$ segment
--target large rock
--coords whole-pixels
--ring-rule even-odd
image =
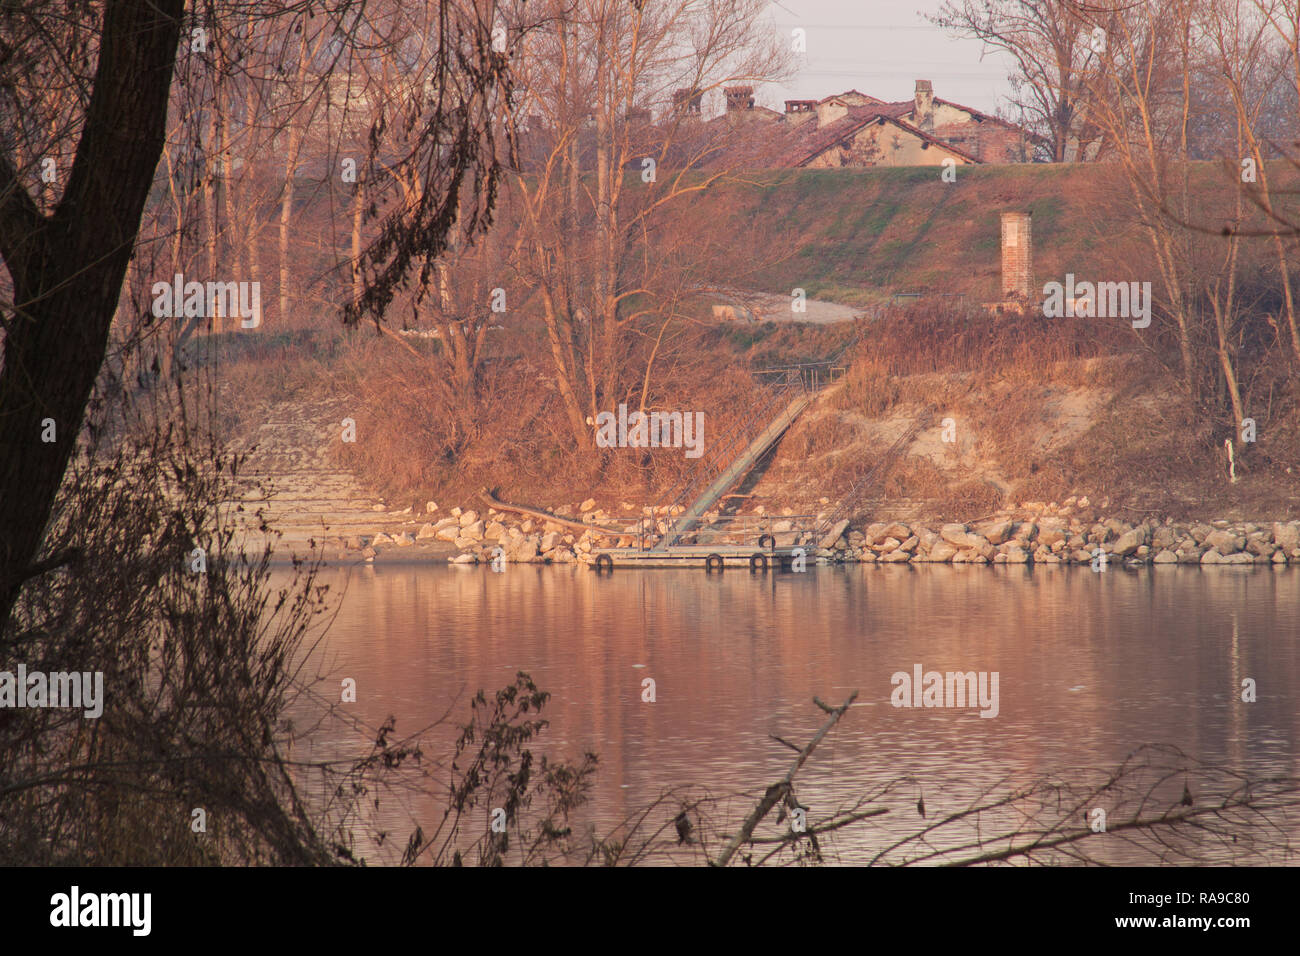
[[[459,522],[462,527],[470,526],[479,520],[476,512],[472,510],[463,511],[459,516]]]
[[[1001,545],[1011,537],[1015,525],[1009,520],[1002,519],[985,523],[978,526],[975,531],[993,545]]]
[[[1200,561],[1201,565],[1219,564],[1223,563],[1223,557],[1217,549],[1211,548],[1201,556]]]
[[[883,555],[879,560],[887,563],[900,563],[909,561],[912,555],[900,549],[895,549]]]
[[[865,541],[869,545],[873,545],[889,536],[887,532],[889,525],[882,523],[872,523],[865,528],[863,532]]]
[[[911,528],[905,524],[897,522],[889,524],[885,530],[885,536],[896,538],[901,541],[905,540],[911,536],[912,532]]]
[[[1253,555],[1270,558],[1277,547],[1271,541],[1267,532],[1255,532],[1247,536],[1246,550]]]
[[[1198,545],[1204,544],[1209,535],[1213,534],[1215,530],[1212,526],[1204,524],[1195,524],[1190,530],[1191,535]]]
[[[948,562],[958,553],[958,549],[946,541],[938,541],[931,549],[927,557],[930,562]]]
[[[1169,550],[1175,547],[1180,538],[1178,530],[1172,526],[1161,526],[1155,530],[1151,537],[1150,543],[1153,548],[1160,550]]]
[[[1178,562],[1178,556],[1172,551],[1164,549],[1156,554],[1153,560],[1153,564],[1173,564]]]
[[[1039,524],[1036,542],[1039,546],[1050,547],[1059,542],[1064,543],[1068,535],[1065,522],[1057,518],[1044,518]]]
[[[899,545],[899,550],[910,554],[915,552],[919,544],[919,537],[913,534]]]
[[[886,554],[895,551],[901,544],[900,540],[892,536],[887,538],[875,548],[882,554]]]
[[[1126,556],[1135,552],[1142,543],[1138,529],[1132,529],[1121,534],[1111,547],[1111,553],[1117,556]]]
[[[842,519],[836,522],[817,544],[820,549],[830,548],[840,537],[848,527],[849,523],[848,519]]]
[[[434,538],[437,530],[433,524],[425,523],[420,528],[416,536],[419,541],[427,538]]]
[[[1241,551],[1245,544],[1245,538],[1226,530],[1215,530],[1205,537],[1204,544],[1213,549],[1217,550],[1221,555],[1225,555]]]
[[[1273,542],[1288,553],[1300,549],[1300,522],[1291,522],[1287,523],[1275,522],[1273,526]]]
[[[561,542],[561,535],[556,531],[549,531],[541,537],[540,550],[543,554],[547,554],[559,546]]]
[[[961,550],[978,548],[981,544],[985,543],[983,538],[969,532],[965,524],[944,524],[939,533],[943,540],[955,548]]]
[[[459,523],[440,528],[436,531],[435,536],[438,540],[453,541],[460,537],[460,532]]]
[[[1017,543],[1013,542],[1006,545],[1005,550],[1001,553],[1005,558],[1006,563],[1023,564],[1028,562],[1030,554]]]
[[[493,521],[487,525],[483,533],[484,538],[491,540],[499,540],[508,534],[506,526],[498,521]]]
[[[484,524],[482,520],[477,520],[467,525],[462,524],[461,531],[461,536],[475,540],[482,540],[484,536]]]
[[[511,560],[517,562],[525,562],[534,560],[538,556],[540,540],[538,535],[529,535],[512,542],[508,554]]]

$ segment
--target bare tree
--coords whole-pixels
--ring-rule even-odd
[[[629,342],[640,334],[654,342],[680,313],[696,276],[678,259],[664,260],[663,230],[668,213],[736,173],[726,154],[738,137],[727,122],[705,123],[698,111],[700,100],[728,85],[778,79],[787,67],[786,53],[760,17],[764,4],[756,1],[678,0],[668,4],[618,4],[586,0],[552,3],[556,27],[533,34],[520,68],[523,95],[511,105],[516,120],[527,118],[531,132],[510,193],[522,224],[513,240],[522,283],[534,295],[542,316],[570,436],[579,448],[590,441],[589,418],[639,384],[644,405],[654,348],[641,368],[631,367]]]
[[[1009,55],[1016,67],[1009,77],[1013,92],[1012,103],[1022,122],[1041,136],[1047,161],[1070,162],[1095,159],[1103,146],[1101,131],[1090,114],[1090,92],[1085,76],[1095,65],[1102,45],[1092,33],[1096,25],[1084,17],[1079,4],[1064,0],[947,0],[937,14],[929,18],[933,23],[956,34],[981,40],[986,46]]]

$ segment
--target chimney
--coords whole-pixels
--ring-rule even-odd
[[[1001,217],[1002,239],[1001,243],[1002,257],[1002,293],[1004,298],[1029,299],[1033,294],[1032,243],[1031,236],[1032,212],[1002,212]]]
[[[735,86],[724,88],[727,112],[752,110],[754,106],[753,86]]]
[[[848,115],[848,108],[839,98],[819,102],[816,107],[817,115],[817,125],[819,129],[832,123]]]
[[[932,132],[934,124],[933,90],[931,81],[918,79],[915,85],[913,119],[915,125],[924,132]]]
[[[698,115],[701,111],[702,91],[680,88],[673,93],[673,106],[675,111],[680,111],[690,115]]]

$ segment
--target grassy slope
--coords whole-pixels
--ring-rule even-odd
[[[1035,272],[1040,277],[1062,276],[1068,269],[1081,276],[1098,272],[1113,260],[1110,248],[1131,227],[1099,211],[1119,208],[1109,201],[1111,169],[1086,165],[1023,165],[959,168],[956,183],[944,183],[935,168],[894,168],[793,171],[766,176],[763,183],[731,184],[713,191],[710,201],[731,212],[722,216],[738,230],[756,230],[790,247],[784,259],[762,272],[764,291],[787,292],[798,285],[812,296],[864,306],[885,299],[895,292],[929,290],[964,294],[979,303],[996,297],[1000,272],[1000,214],[1004,211],[1032,211]]]

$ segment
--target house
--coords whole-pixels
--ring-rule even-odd
[[[705,119],[704,91],[685,87],[672,92],[671,107],[655,117],[644,105],[625,110],[623,130],[632,148],[626,170],[639,173],[647,155],[664,168],[702,168],[765,169],[967,165],[1030,162],[1038,141],[1029,131],[978,110],[935,97],[930,80],[917,80],[912,100],[887,102],[854,89],[817,99],[786,100],[784,113],[757,105],[752,86],[730,86],[722,88],[722,112]],[[530,121],[530,136],[521,138],[533,153],[524,163],[544,165],[547,131]],[[589,168],[594,150],[594,124],[587,125],[578,134],[583,169]]]
[[[917,80],[912,100],[890,103],[853,89],[818,100],[786,100],[784,114],[764,110],[763,119],[780,119],[779,125],[736,143],[731,160],[742,154],[744,164],[781,168],[830,168],[876,166],[939,166],[950,160],[957,164],[1031,162],[1035,143],[1033,135],[1019,127],[978,110],[935,97],[930,80]],[[727,113],[711,123],[726,119],[733,127],[737,118],[759,115],[753,105],[752,91],[745,86],[744,95],[734,98],[728,90]]]
[[[1017,163],[1032,161],[1034,137],[1021,127],[971,108],[935,97],[930,80],[917,80],[911,109],[900,117],[902,121],[951,146],[959,148],[984,163]]]
[[[979,158],[914,127],[901,118],[902,108],[895,104],[881,104],[874,106],[845,106],[837,108],[829,114],[838,117],[828,122],[796,129],[784,151],[778,155],[775,165],[785,168],[832,168],[878,166],[939,166],[950,160],[959,165],[978,164]]]
[[[852,89],[817,101],[791,100],[786,102],[784,145],[774,164],[783,167],[824,168],[883,165],[899,166],[942,165],[948,159],[958,164],[1027,162],[1032,158],[1034,139],[1026,130],[977,110],[935,97],[930,80],[917,80],[913,100],[889,103]]]

